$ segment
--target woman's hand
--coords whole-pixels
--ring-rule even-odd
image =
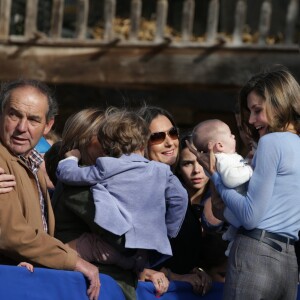
[[[73,149],[65,153],[65,157],[69,157],[72,156],[77,157],[80,161],[81,157],[81,154],[79,150],[77,149]]]
[[[199,163],[205,170],[208,174],[208,175],[212,175],[216,170],[216,159],[214,153],[212,149],[209,150],[209,153],[200,152],[190,143],[186,139],[186,142],[187,146],[192,153],[197,157],[197,160]]]
[[[211,278],[203,269],[199,268],[194,268],[192,272],[197,275],[200,279],[202,283],[202,295],[206,294],[211,288],[212,286],[212,280]]]
[[[199,272],[197,272],[193,270],[193,273],[186,274],[180,275],[182,274],[176,274],[172,273],[174,276],[174,280],[187,282],[191,284],[193,289],[194,293],[203,295],[207,293],[210,289],[212,285],[212,281],[210,277],[204,272],[197,271]]]
[[[169,281],[163,272],[161,272],[149,269],[144,269],[142,273],[140,273],[139,280],[144,281],[152,281],[156,290],[156,296],[160,296],[166,292],[168,292],[167,291],[169,287]]]
[[[5,173],[4,169],[0,167],[0,194],[8,193],[8,192],[12,191],[13,188],[16,184],[15,177],[14,175],[6,174]]]

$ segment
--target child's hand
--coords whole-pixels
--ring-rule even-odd
[[[75,156],[76,157],[80,160],[81,159],[81,155],[79,150],[77,149],[73,149],[65,153],[65,157]]]
[[[34,270],[33,264],[32,266],[30,263],[24,262],[22,262],[18,264],[18,266],[25,267],[31,272],[35,271]]]

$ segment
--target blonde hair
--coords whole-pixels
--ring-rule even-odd
[[[81,156],[81,162],[84,164],[94,164],[94,162],[91,162],[88,154],[87,149],[93,137],[97,135],[101,126],[103,125],[104,119],[104,115],[103,110],[96,108],[87,108],[76,113],[68,118],[65,124],[62,134],[62,141],[61,148],[59,153],[60,158],[63,158],[65,153],[70,150],[75,148],[80,150]]]
[[[273,69],[264,71],[252,77],[241,90],[239,96],[239,102],[242,124],[246,131],[250,131],[252,136],[255,141],[258,141],[259,137],[257,130],[248,122],[250,113],[247,103],[247,96],[253,91],[265,101],[266,107],[266,114],[269,122],[268,131],[271,132],[279,132],[286,131],[290,124],[294,125],[296,131],[300,134],[300,87],[298,83],[291,73],[284,66],[275,66]]]

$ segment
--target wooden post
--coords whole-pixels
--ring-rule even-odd
[[[0,0],[0,38],[1,40],[5,40],[8,38],[9,34],[10,23],[11,9],[11,0]]]
[[[194,20],[195,8],[195,1],[193,0],[185,0],[183,5],[182,20],[182,41],[183,43],[189,41],[190,41],[192,35],[193,29]]]
[[[219,20],[219,0],[210,0],[208,11],[207,27],[206,32],[206,41],[209,43],[211,43],[215,41],[216,39],[218,26]]]
[[[105,0],[104,5],[104,40],[109,42],[110,41],[112,40],[114,35],[113,24],[115,16],[116,10],[116,0]]]
[[[142,9],[142,1],[140,0],[131,0],[131,6],[130,17],[131,25],[130,29],[129,40],[132,42],[136,42],[138,39],[138,35],[140,26],[140,22]]]
[[[157,0],[156,13],[156,25],[155,42],[162,42],[164,39],[164,33],[167,22],[168,4],[167,0]]]
[[[88,18],[89,4],[88,0],[77,0],[77,15],[76,24],[75,37],[78,39],[86,39],[86,37]]]
[[[29,0],[31,1],[26,1],[26,8],[25,27],[25,32],[24,34],[25,38],[33,38],[37,32],[37,18],[38,4],[38,0]]]
[[[262,45],[265,44],[266,44],[266,39],[270,29],[271,20],[272,10],[272,5],[271,0],[264,0],[262,4],[260,15],[259,26],[259,39],[258,43]]]
[[[238,0],[236,7],[235,16],[235,25],[233,35],[233,43],[234,45],[238,45],[242,44],[242,37],[243,31],[246,21],[246,19],[247,5],[245,0]]]
[[[286,19],[285,39],[285,43],[288,44],[293,44],[293,41],[295,29],[296,24],[299,13],[299,0],[290,0],[290,2],[288,8]]]
[[[64,2],[63,0],[53,0],[52,5],[52,12],[51,21],[50,36],[53,38],[60,38],[62,33],[63,16]]]

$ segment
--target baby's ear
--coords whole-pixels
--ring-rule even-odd
[[[217,142],[214,144],[214,148],[215,152],[223,152],[223,146],[222,142]]]

